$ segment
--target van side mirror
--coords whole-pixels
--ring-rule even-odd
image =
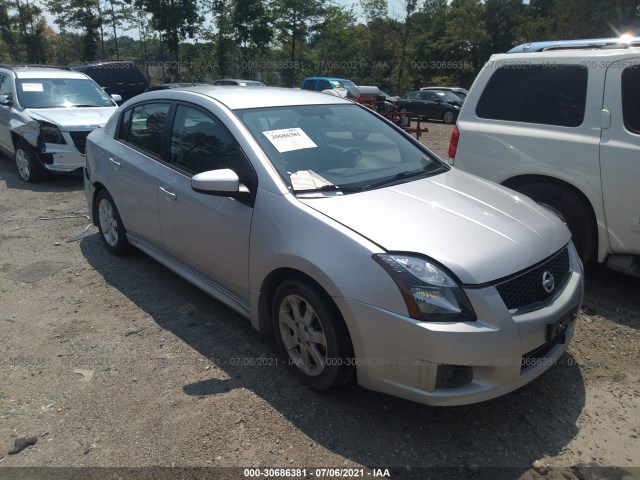
[[[11,106],[13,103],[12,96],[10,95],[0,95],[0,106]]]

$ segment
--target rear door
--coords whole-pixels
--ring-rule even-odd
[[[167,102],[148,102],[136,105],[124,112],[117,134],[117,141],[114,146],[102,160],[108,164],[109,174],[109,190],[115,202],[127,231],[157,246],[162,244],[158,210],[157,178],[160,172],[161,158],[171,105]]]
[[[610,116],[610,128],[602,128],[600,156],[602,186],[606,220],[612,251],[617,253],[640,254],[640,195],[637,190],[640,177],[640,57],[633,59],[627,59],[611,64],[606,72],[604,103],[605,115]]]

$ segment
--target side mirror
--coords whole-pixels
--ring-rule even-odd
[[[111,94],[111,98],[117,103],[120,104],[122,101],[122,99],[121,95],[117,94]]]
[[[245,186],[240,184],[238,175],[232,169],[218,169],[204,172],[194,175],[191,180],[192,189],[196,192],[213,195],[217,195],[230,196],[247,190]]]
[[[10,95],[0,95],[0,105],[3,106],[11,106],[13,103],[12,96]]]

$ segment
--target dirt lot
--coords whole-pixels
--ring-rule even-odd
[[[587,297],[572,344],[560,363],[531,384],[502,398],[471,406],[451,408],[428,407],[350,386],[332,394],[315,394],[296,383],[281,364],[275,365],[275,341],[252,330],[248,322],[141,253],[118,259],[106,253],[93,227],[82,240],[68,242],[89,225],[81,176],[59,177],[35,187],[21,182],[11,161],[1,158],[0,173],[0,478],[16,478],[25,471],[3,467],[49,466],[66,467],[262,467],[306,468],[309,479],[318,476],[315,468],[363,467],[365,476],[375,468],[388,469],[392,478],[483,478],[494,473],[499,478],[640,478],[640,421],[640,281],[596,267],[587,271]],[[451,127],[430,122],[425,142],[442,154],[447,149]],[[243,470],[205,470],[187,478],[212,478],[225,472],[234,478],[248,478]],[[36,437],[37,443],[14,455],[8,454],[17,438]],[[153,478],[177,478],[175,471],[161,470]],[[77,478],[106,477],[110,469]],[[36,470],[35,479],[47,476]]]

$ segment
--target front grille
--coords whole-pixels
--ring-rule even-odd
[[[568,246],[536,267],[504,282],[496,286],[503,301],[509,310],[531,310],[540,307],[549,302],[561,291],[568,279],[570,271]],[[543,286],[543,276],[546,271],[552,274],[555,281],[555,287],[551,292],[547,292]]]
[[[76,148],[80,153],[85,154],[86,140],[87,137],[91,131],[74,131],[69,133],[73,141]]]

